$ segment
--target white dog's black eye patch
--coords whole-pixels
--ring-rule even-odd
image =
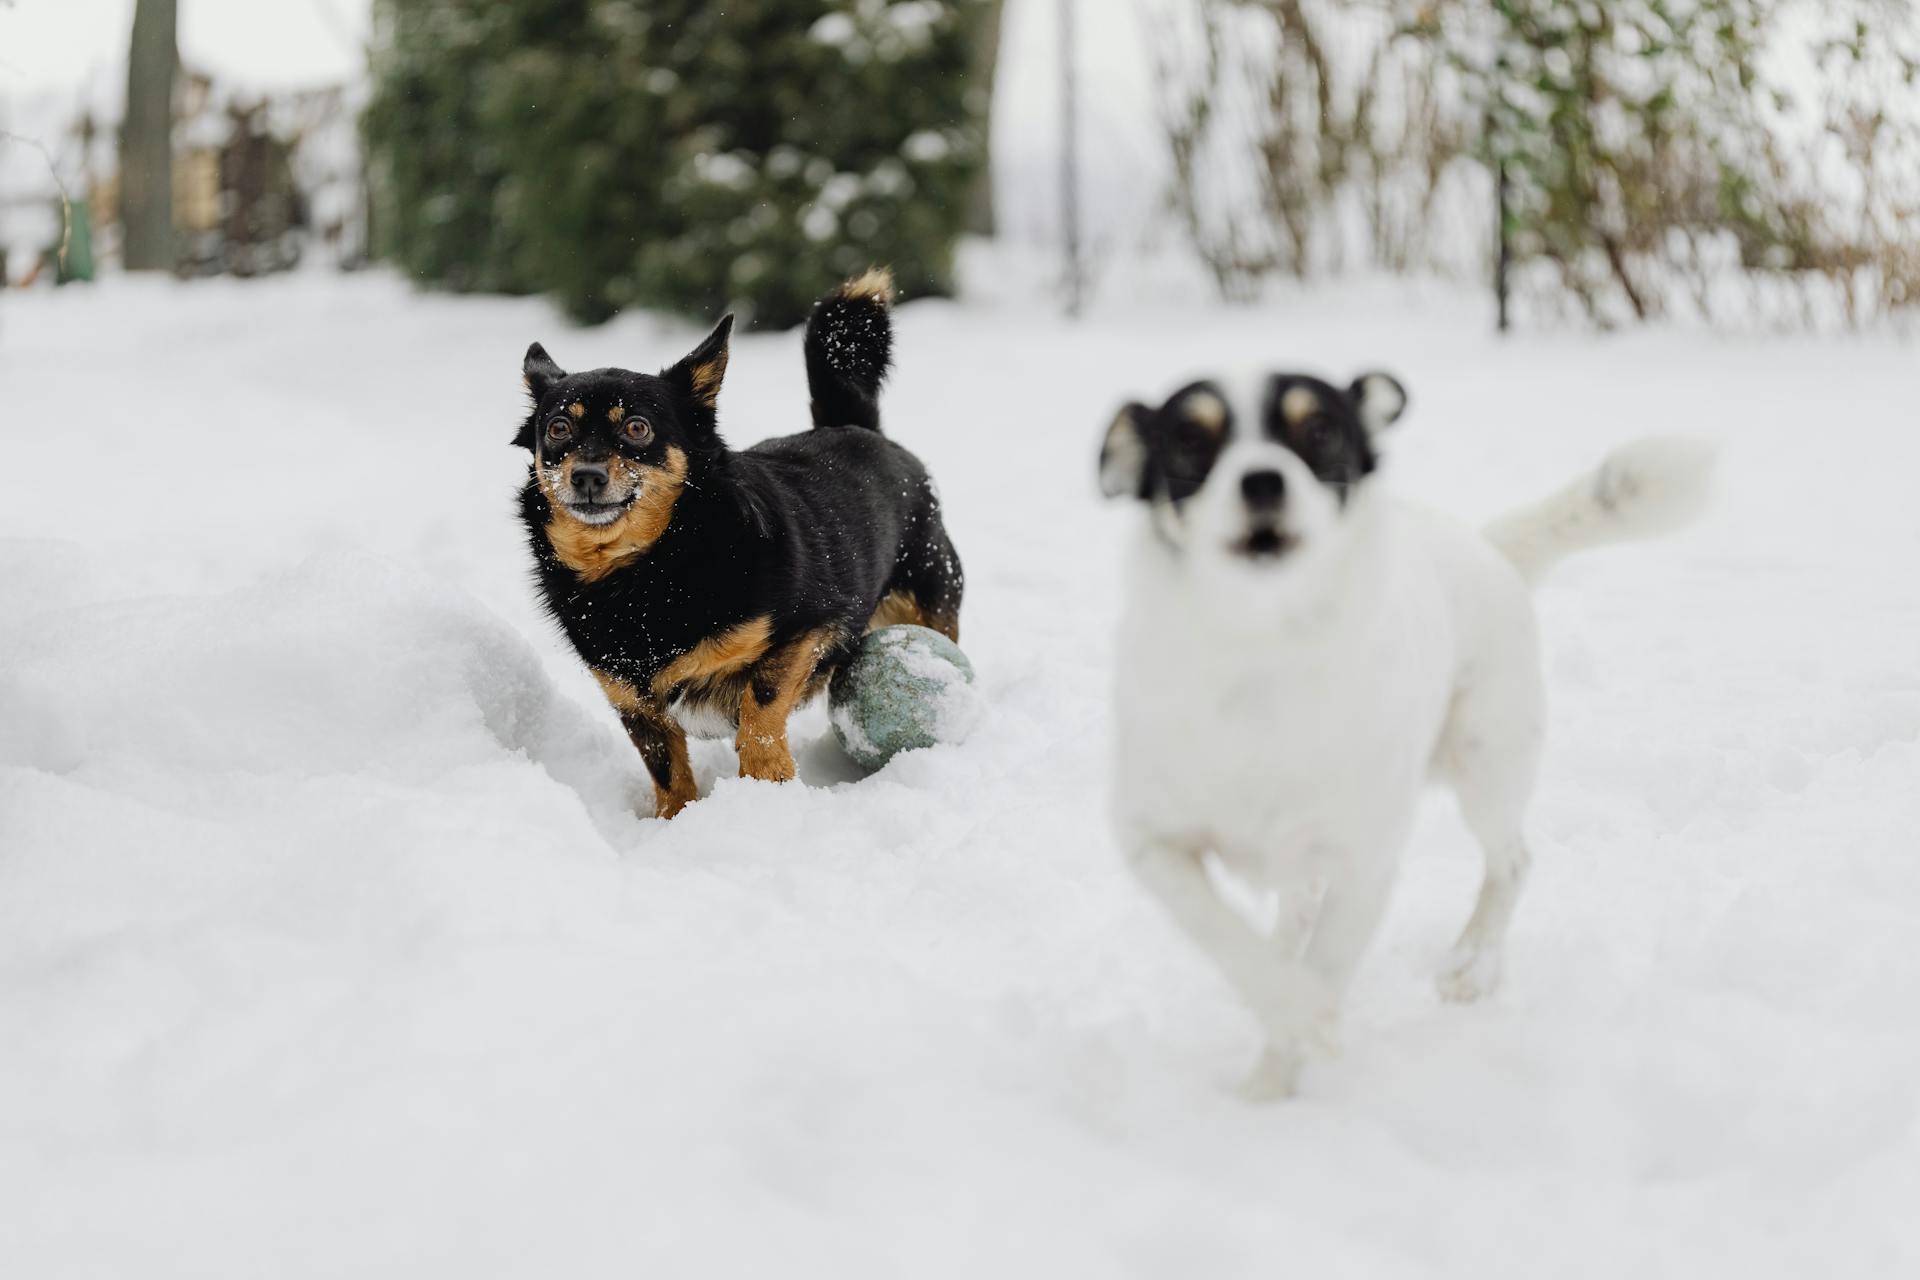
[[[1215,381],[1198,381],[1180,389],[1156,410],[1136,401],[1125,405],[1110,426],[1100,456],[1100,485],[1107,496],[1183,503],[1202,489],[1221,454],[1236,436],[1264,437],[1289,449],[1341,499],[1377,467],[1376,435],[1402,416],[1408,400],[1403,386],[1388,374],[1364,373],[1344,389],[1308,375],[1277,373],[1256,384],[1255,403],[1241,404],[1242,414]]]
[[[1320,480],[1342,494],[1373,471],[1378,463],[1371,436],[1351,393],[1309,376],[1282,374],[1268,380],[1262,407],[1262,430],[1267,437],[1283,445],[1301,458]]]
[[[1143,500],[1185,501],[1200,490],[1233,432],[1233,411],[1225,395],[1211,382],[1198,382],[1178,391],[1156,410],[1135,402],[1123,407],[1113,423],[1101,450],[1100,471],[1103,491],[1110,497],[1131,496]]]
[[[1199,492],[1233,432],[1233,413],[1225,396],[1210,382],[1192,384],[1173,395],[1156,415],[1149,438],[1148,461],[1153,493],[1179,503]]]

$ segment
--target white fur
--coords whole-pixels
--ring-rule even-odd
[[[1697,516],[1705,504],[1718,444],[1698,437],[1664,436],[1641,439],[1616,450],[1594,471],[1547,498],[1500,519],[1486,529],[1487,537],[1533,582],[1567,555],[1611,542],[1651,536],[1683,526]]]
[[[1306,1053],[1330,1035],[1338,1003],[1383,914],[1424,782],[1447,782],[1486,857],[1478,901],[1439,983],[1448,999],[1476,999],[1497,983],[1503,939],[1530,862],[1521,827],[1543,735],[1544,703],[1534,616],[1523,573],[1578,547],[1661,528],[1696,496],[1705,474],[1698,451],[1666,441],[1630,446],[1568,492],[1501,522],[1492,540],[1444,517],[1394,501],[1372,480],[1353,491],[1345,508],[1293,453],[1267,442],[1231,445],[1182,512],[1161,506],[1136,541],[1118,651],[1119,711],[1112,814],[1129,865],[1185,934],[1210,957],[1260,1022],[1267,1047],[1248,1089],[1262,1097],[1290,1093]],[[1295,546],[1278,560],[1254,562],[1232,551],[1247,526],[1238,483],[1248,469],[1279,467],[1288,481],[1283,527]],[[1307,908],[1284,911],[1271,934],[1257,930],[1219,896],[1205,869],[1210,853],[1245,882]]]

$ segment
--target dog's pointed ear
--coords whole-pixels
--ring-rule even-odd
[[[1376,371],[1364,373],[1354,380],[1348,392],[1363,426],[1370,436],[1376,436],[1402,418],[1408,404],[1408,395],[1402,384],[1391,375]]]
[[[1145,498],[1145,477],[1148,452],[1145,433],[1149,410],[1139,402],[1129,402],[1119,411],[1106,433],[1099,457],[1099,477],[1102,494],[1109,499],[1123,497]]]
[[[717,407],[717,399],[728,363],[734,317],[729,313],[694,350],[662,374],[663,378],[675,386],[699,414],[711,423]]]
[[[540,402],[553,385],[566,376],[565,372],[552,360],[542,345],[536,342],[529,346],[523,361],[523,381],[533,401],[528,415],[512,444],[533,451],[537,442],[536,419]]]
[[[535,341],[528,349],[523,361],[523,378],[527,388],[536,401],[542,398],[552,386],[566,376],[565,372],[555,363],[541,344]]]

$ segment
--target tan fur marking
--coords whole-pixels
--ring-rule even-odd
[[[698,797],[693,779],[684,730],[668,711],[645,697],[631,682],[597,669],[589,669],[609,702],[620,715],[632,742],[641,755],[645,771],[655,790],[655,816],[670,819]],[[649,750],[663,745],[667,750],[669,782],[662,787],[649,762]]]
[[[712,409],[717,405],[717,397],[729,362],[729,347],[723,346],[716,355],[704,363],[692,366],[689,372],[692,394],[705,408]]]
[[[692,774],[685,731],[670,714],[657,707],[642,703],[635,715],[635,721],[644,720],[647,728],[666,744],[669,764],[669,782],[663,788],[655,778],[655,816],[662,819],[671,819],[698,797],[697,787]],[[642,744],[642,732],[630,729],[630,736],[645,758],[646,748]]]
[[[1320,397],[1312,390],[1303,386],[1295,386],[1288,389],[1282,398],[1281,405],[1282,414],[1289,426],[1299,426],[1321,409]]]
[[[625,419],[626,411],[622,405],[614,405],[608,411],[607,415],[610,422],[618,426]]]
[[[759,660],[767,651],[771,630],[771,618],[763,615],[749,620],[701,641],[662,670],[652,681],[652,691],[657,698],[665,699],[675,686],[710,679],[736,671]]]
[[[782,783],[795,778],[796,770],[787,739],[787,722],[793,708],[812,685],[815,671],[835,636],[831,629],[822,628],[805,635],[766,658],[756,668],[742,696],[736,746],[740,763],[740,776]],[[754,689],[757,682],[771,687],[772,697],[763,704]]]
[[[883,597],[868,622],[865,631],[869,633],[884,627],[896,625],[926,625],[923,611],[917,599],[910,593],[903,591],[894,591]]]
[[[594,668],[591,673],[609,702],[615,710],[623,714],[638,714],[647,708],[637,688],[629,682]]]
[[[635,503],[645,500],[645,486],[650,478],[661,473],[664,468],[652,468],[645,464],[621,455],[614,455],[607,459],[611,492],[618,494],[640,494]],[[571,486],[571,475],[569,470],[560,483]],[[673,461],[668,458],[670,467]]]
[[[1205,390],[1192,393],[1182,404],[1182,411],[1187,419],[1212,434],[1217,435],[1224,430],[1227,419],[1227,407],[1218,395]]]
[[[661,789],[656,785],[656,818],[671,819],[699,796],[692,774],[685,733],[676,724],[668,735],[668,744],[671,764],[669,788]]]
[[[884,306],[891,306],[895,297],[893,281],[889,270],[875,266],[858,277],[843,284],[838,292],[845,298],[865,298],[877,300]]]
[[[958,616],[930,611],[912,593],[905,591],[894,591],[883,597],[866,626],[867,634],[890,625],[916,625],[934,630],[958,643]]]
[[[586,582],[597,581],[651,548],[669,526],[675,504],[686,483],[688,463],[684,450],[668,447],[665,466],[650,467],[619,456],[610,461],[610,477],[617,486],[639,487],[638,495],[620,518],[606,525],[588,525],[564,513],[559,494],[570,484],[570,459],[558,469],[537,468],[539,481],[555,511],[544,530],[557,558]]]
[[[568,405],[567,411],[570,416],[577,420],[582,419],[586,413],[586,409],[583,403],[575,402]]]

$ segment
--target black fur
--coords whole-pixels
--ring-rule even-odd
[[[586,664],[646,692],[663,669],[701,642],[758,617],[770,617],[772,649],[825,629],[836,638],[818,670],[822,681],[846,661],[884,596],[907,591],[930,613],[957,619],[964,582],[930,478],[916,456],[878,431],[877,393],[890,359],[891,334],[884,300],[836,295],[818,305],[805,340],[816,421],[843,420],[735,452],[719,436],[715,404],[728,350],[729,322],[724,322],[695,352],[656,376],[611,368],[567,375],[536,344],[523,368],[534,404],[515,441],[552,470],[570,454],[664,468],[676,448],[688,458],[685,482],[665,528],[653,545],[597,581],[587,581],[558,556],[547,529],[557,513],[531,467],[519,500],[542,599]],[[668,765],[657,735],[630,716],[626,725],[664,789]],[[652,438],[637,446],[608,420],[616,404],[650,424]],[[555,444],[546,431],[572,421],[574,438]],[[731,718],[739,709],[716,695],[708,709]],[[744,672],[726,691],[735,695],[747,686]]]
[[[806,331],[804,349],[810,394],[812,420],[816,426],[857,426],[879,430],[878,393],[891,367],[891,325],[885,293],[869,289],[858,291],[844,289],[816,302]]]
[[[1254,431],[1284,446],[1301,458],[1320,480],[1342,496],[1377,469],[1378,456],[1374,434],[1398,418],[1407,404],[1404,389],[1387,374],[1363,374],[1344,389],[1305,374],[1273,374],[1262,382],[1257,422],[1240,422],[1218,383],[1203,380],[1181,388],[1156,410],[1134,401],[1122,409],[1103,446],[1101,464],[1109,495],[1180,504],[1200,491],[1219,456],[1235,437]],[[1311,392],[1317,408],[1300,422],[1291,422],[1282,407],[1289,392],[1297,387]],[[1367,405],[1371,395],[1385,395],[1392,403],[1384,407]]]

